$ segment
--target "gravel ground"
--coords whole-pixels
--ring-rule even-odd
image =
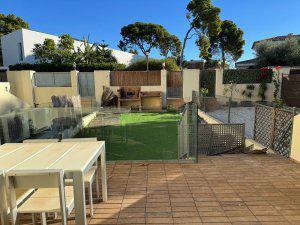
[[[255,107],[233,107],[235,108],[231,108],[231,123],[245,123],[246,127],[245,128],[245,134],[247,138],[253,138],[254,122],[255,111]],[[222,109],[207,113],[217,119],[221,120],[222,122],[227,123],[228,121],[228,109],[227,108],[223,109]]]

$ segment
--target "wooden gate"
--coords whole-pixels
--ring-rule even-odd
[[[85,97],[94,97],[95,95],[94,75],[94,73],[92,72],[79,72],[78,77],[78,84],[79,92],[80,96],[84,98]]]
[[[182,98],[183,94],[183,76],[181,71],[168,71],[167,74],[167,97],[170,98]]]
[[[283,77],[282,82],[282,90],[281,94],[283,101],[284,99],[285,104],[291,107],[299,107],[300,109],[300,69],[296,70],[296,69],[290,71],[290,75],[286,76]]]

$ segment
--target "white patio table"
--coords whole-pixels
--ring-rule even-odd
[[[94,142],[68,142],[46,143],[15,143],[5,144],[0,146],[0,210],[3,225],[7,225],[8,222],[5,179],[5,172],[12,170],[31,170],[52,169],[60,169],[64,170],[66,178],[72,178],[74,186],[75,210],[75,220],[77,225],[86,225],[85,189],[84,184],[84,176],[98,159],[101,155],[101,161],[102,191],[103,201],[107,201],[107,185],[106,170],[105,147],[105,142],[103,141]]]

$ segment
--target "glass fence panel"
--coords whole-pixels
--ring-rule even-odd
[[[102,140],[106,142],[107,158],[114,161],[119,160],[186,160],[190,161],[195,159],[195,153],[191,154],[191,149],[188,157],[179,157],[180,128],[179,120],[183,117],[179,112],[132,112],[131,110],[123,108],[104,108],[100,107],[78,108],[66,107],[64,108],[32,108],[24,109],[0,116],[1,127],[0,128],[0,135],[1,143],[21,142],[26,139],[53,139],[76,138],[97,137],[98,140]],[[187,131],[183,133],[188,136],[191,132],[189,127],[184,127]]]
[[[89,125],[76,135],[76,137],[96,137],[100,140],[106,140],[107,154],[108,160],[177,160],[178,156],[178,126],[179,114],[173,113],[130,113],[114,114],[102,113],[100,112],[96,119],[89,124]]]

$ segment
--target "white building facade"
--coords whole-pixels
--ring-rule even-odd
[[[59,36],[52,35],[23,28],[8,34],[1,37],[2,52],[3,60],[3,66],[6,67],[20,63],[35,63],[36,61],[33,55],[33,49],[35,44],[42,44],[46,38],[51,39],[57,44],[59,40]],[[118,50],[111,49],[112,51],[112,55],[117,59],[118,63],[121,63],[127,65],[143,57],[141,56]],[[74,48],[77,49],[77,47],[84,48],[83,42],[78,40],[74,40]]]

